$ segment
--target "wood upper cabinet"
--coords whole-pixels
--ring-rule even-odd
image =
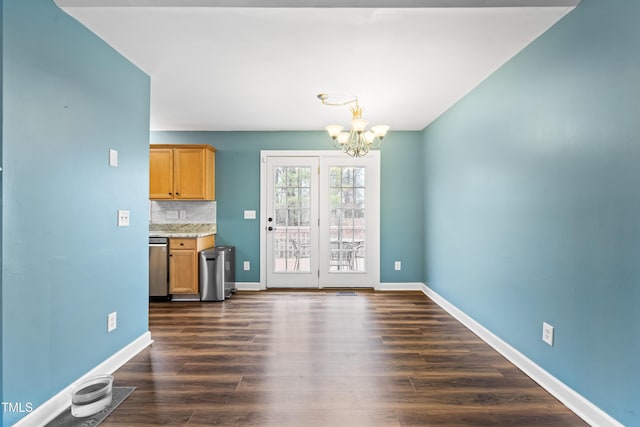
[[[150,153],[150,199],[174,199],[174,194],[173,149],[169,148],[151,148]]]
[[[150,149],[150,193],[149,198],[153,200],[215,200],[215,149],[208,145],[153,145]]]

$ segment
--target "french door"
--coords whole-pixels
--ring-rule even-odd
[[[267,218],[264,222],[266,230],[266,251],[268,270],[267,280],[269,284],[279,287],[317,287],[318,255],[318,172],[319,162],[317,157],[274,157],[267,157],[266,180],[268,184],[267,193]]]
[[[293,152],[263,151],[261,166],[261,220],[263,224],[261,232],[261,288],[285,287],[308,288],[333,287],[378,287],[379,278],[379,152],[371,152],[364,158],[351,158],[340,152]]]

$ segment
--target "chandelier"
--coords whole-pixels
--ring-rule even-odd
[[[379,148],[389,128],[387,125],[380,125],[372,126],[370,130],[366,130],[368,120],[362,118],[363,108],[359,106],[357,97],[343,102],[329,102],[329,95],[321,93],[317,95],[323,105],[336,106],[345,106],[351,104],[355,105],[349,109],[352,114],[351,129],[348,131],[343,131],[344,127],[340,125],[332,125],[326,126],[326,129],[333,140],[335,147],[353,157],[361,157],[367,154],[371,148]]]

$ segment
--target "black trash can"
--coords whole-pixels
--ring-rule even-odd
[[[223,301],[231,296],[235,291],[235,246],[217,246],[216,247],[204,250],[199,253],[199,275],[200,297],[201,301]]]

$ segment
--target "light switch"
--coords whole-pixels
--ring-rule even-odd
[[[109,152],[109,165],[113,167],[117,167],[118,165],[118,151],[113,149],[110,149]]]
[[[107,332],[111,332],[117,328],[117,312],[113,312],[108,314],[107,328]]]
[[[543,321],[543,325],[542,340],[550,346],[553,346],[554,340],[554,327],[549,324]]]
[[[128,210],[118,210],[118,226],[121,227],[126,227],[130,225],[130,211]]]
[[[178,219],[179,212],[174,210],[167,210],[166,213],[166,218],[169,219]]]
[[[245,210],[244,213],[244,219],[256,219],[256,211],[254,210]]]

